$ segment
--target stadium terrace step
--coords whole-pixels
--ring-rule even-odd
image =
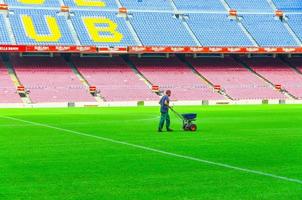
[[[236,19],[237,23],[240,28],[243,32],[249,39],[255,47],[259,47],[260,46],[255,39],[251,34],[242,23],[241,20],[240,21],[237,17]]]
[[[129,58],[129,57],[122,56],[122,57],[129,66],[139,78],[139,79],[144,81],[151,90],[153,85],[142,73],[141,73],[131,61]]]
[[[185,19],[186,18],[182,15],[180,15],[179,18],[181,21],[184,27],[189,33],[191,37],[194,41],[197,46],[202,46],[197,37],[193,31],[190,27]]]
[[[292,14],[288,13],[290,14],[286,14],[286,20],[285,22],[288,26],[288,28],[296,38],[297,41],[298,39],[298,41],[301,46],[302,40],[302,30],[301,28],[302,14]]]
[[[302,87],[295,87],[298,85],[302,85],[302,77],[299,77],[297,73],[286,65],[280,60],[275,58],[243,58],[239,61],[252,72],[260,78],[270,84],[273,89],[277,85],[281,85],[282,89],[280,92],[281,95],[281,92],[288,97],[294,99],[299,99],[302,91]]]
[[[141,1],[117,0],[91,1],[63,0],[28,1],[6,0],[9,10],[0,15],[0,25],[6,28],[0,29],[0,44],[35,45],[76,45],[106,47],[155,46],[204,46],[219,47],[223,46],[238,47],[260,46],[265,47],[277,46],[284,47],[296,47],[302,45],[302,34],[300,23],[302,14],[301,5],[298,1],[262,0],[245,1],[235,0],[209,0],[197,1],[177,0],[145,0]],[[273,16],[276,9],[286,12],[286,19],[282,22]],[[230,19],[227,14],[230,9],[235,9],[239,14],[238,19]],[[63,4],[70,7],[70,12],[58,12]],[[127,8],[127,13],[123,16],[117,13],[121,7]],[[108,30],[100,28],[101,23],[106,26]],[[266,37],[272,33],[274,37]]]
[[[183,61],[193,72],[195,74],[203,81],[207,83],[208,85],[212,87],[213,90],[224,96],[226,97],[224,98],[231,100],[235,100],[228,94],[226,93],[228,92],[223,89],[221,90],[222,89],[216,90],[215,87],[215,83],[214,83],[209,80],[204,76],[197,70],[195,68],[192,64],[192,63],[187,61],[189,60],[187,59],[183,59]],[[189,59],[190,60],[190,57]]]
[[[192,70],[177,58],[176,57],[168,58],[141,58],[131,57],[131,61],[142,74],[151,82],[155,85],[159,85],[160,90],[164,90],[171,89],[173,93],[173,99],[178,101],[183,100],[224,100],[225,98],[221,95],[213,91],[213,88],[206,83],[201,81],[192,71]]]
[[[237,23],[237,21],[233,19],[229,19],[227,15],[223,13],[219,14],[199,13],[190,13],[186,19],[186,21],[191,29],[195,34],[197,38],[202,46],[213,46],[217,47],[222,46],[231,46],[235,47],[246,46],[244,47],[255,46],[252,42],[240,28],[240,27]]]
[[[79,71],[85,78],[90,84],[96,86],[96,88],[100,90],[102,97],[104,97],[105,101],[158,101],[159,97],[151,91],[151,89],[142,81],[138,77],[122,58],[118,56],[114,56],[113,58],[84,58],[76,57],[72,58],[73,62]]]
[[[251,1],[233,0],[225,0],[231,9],[234,9],[238,11],[239,12],[251,12],[268,13],[268,12],[272,13],[274,11],[267,0],[253,0],[251,3]]]
[[[296,33],[294,30],[296,29],[292,29],[292,28],[286,20],[282,20],[282,22],[284,26],[294,39],[299,46],[302,46],[302,42],[301,40],[302,38],[299,38],[298,33],[299,35],[299,33],[302,33],[302,30],[301,29],[297,30],[296,31],[299,31],[297,32],[298,34],[296,34]],[[293,27],[295,28],[296,27],[293,23]],[[301,18],[302,20],[302,17]]]
[[[46,57],[25,57],[21,58],[16,56],[11,57],[11,62],[20,80],[25,87],[30,90],[31,99],[33,103],[65,102],[95,102],[95,99],[92,97],[67,64],[62,57],[56,57],[52,58]]]
[[[23,103],[27,104],[31,104],[32,102],[30,96],[30,95],[27,91],[18,77],[10,61],[3,61],[4,65],[6,66],[10,77],[14,84],[16,88],[17,94],[18,92],[18,88],[23,88],[25,90],[18,94],[23,102]]]
[[[103,12],[101,13],[97,11],[81,11],[75,10],[71,18],[74,28],[78,35],[80,41],[82,45],[93,46],[109,46],[113,47],[118,46],[116,47],[136,46],[137,44],[130,31],[127,25],[124,17],[119,16],[114,12]],[[95,27],[99,24],[106,24],[112,29],[108,34],[108,30],[102,31]]]
[[[242,100],[265,99],[284,99],[285,96],[276,91],[272,89],[270,85],[261,80],[256,76],[248,70],[241,65],[231,57],[224,58],[192,58],[188,60],[196,70],[214,84],[216,85],[220,85],[230,97],[234,100]]]
[[[86,90],[90,93],[90,89],[91,85],[89,83],[82,74],[81,74],[72,61],[68,60],[66,60],[67,63],[71,68],[73,72],[79,79],[81,83],[85,86]],[[96,95],[93,96],[97,102],[104,102],[104,98],[102,97],[100,93],[97,92]]]
[[[16,44],[16,40],[14,35],[13,32],[11,25],[9,21],[9,18],[8,17],[3,15],[3,19],[3,21],[0,20],[0,23],[4,22],[2,23],[5,25],[5,29],[7,30],[8,37],[5,39],[9,40],[8,39],[11,41],[7,43],[12,44],[14,44],[12,45]],[[0,16],[1,19],[2,17],[2,16]]]
[[[158,101],[159,95],[152,91],[172,89],[174,100],[200,102],[204,100],[215,100],[235,103],[241,100],[248,101],[267,99],[277,102],[284,99],[302,101],[302,73],[301,58],[280,60],[277,54],[296,54],[302,52],[302,9],[301,0],[167,0],[0,0],[0,35],[0,53],[13,52],[10,61],[0,62],[0,102],[9,101],[23,103],[89,102],[96,105],[125,102],[137,105],[137,101]],[[75,56],[66,62],[60,54],[89,53],[93,56],[104,56],[94,54],[110,54],[111,58],[82,58]],[[180,54],[224,54],[225,58],[187,58],[183,60]],[[278,58],[251,58],[228,57],[228,54],[243,54],[251,56],[265,56],[271,54]],[[20,98],[17,93],[21,91],[23,85],[31,92]],[[17,53],[36,55],[38,57],[16,57]],[[91,95],[93,89],[99,90],[98,96]],[[55,58],[41,57],[49,53]],[[118,54],[131,54],[130,58]],[[159,58],[162,54],[164,58]]]
[[[284,63],[289,66],[299,74],[302,76],[302,59],[298,57],[296,58],[281,58]]]
[[[127,18],[125,21],[126,24],[129,30],[138,46],[143,46],[142,42],[133,26],[130,20],[129,19],[128,15]]]
[[[11,37],[9,33],[9,29],[7,28],[6,17],[4,14],[0,14],[0,23],[1,27],[0,32],[0,44],[13,44],[13,40],[12,42]]]
[[[16,87],[19,85],[16,77],[12,75],[11,76],[11,72],[9,72],[7,68],[1,59],[0,57],[0,103],[22,103],[22,101],[20,97],[17,93]]]
[[[185,28],[182,23],[181,19],[177,18],[170,13],[159,13],[153,14],[155,13],[135,12],[137,13],[132,13],[129,19],[133,27],[141,41],[144,46],[151,46],[156,44],[158,46],[195,46],[197,45],[189,33]],[[166,23],[162,23],[163,20]]]
[[[81,44],[80,40],[79,39],[78,35],[74,27],[73,26],[72,22],[69,18],[68,20],[68,17],[70,15],[66,16],[66,21],[69,29],[71,33],[72,37],[75,42],[76,45],[80,46]]]
[[[190,3],[189,4],[187,0],[173,0],[174,3],[178,10],[183,12],[184,11],[218,11],[222,12],[226,10],[225,9],[223,5],[220,1],[214,0],[216,1],[210,0],[194,1],[190,1]]]
[[[299,45],[295,39],[291,34],[285,27],[281,20],[280,19],[276,19],[274,15],[270,14],[259,14],[255,15],[249,14],[245,14],[241,15],[241,22],[247,30],[257,42],[260,46],[269,47],[275,47],[279,46],[290,47],[295,47],[299,46]]]
[[[173,9],[172,4],[171,6],[170,0],[147,0],[149,1],[143,0],[139,0],[141,1],[135,0],[118,0],[121,2],[122,6],[127,8],[129,10],[138,10],[142,11],[146,10],[153,11],[172,11]]]
[[[301,12],[301,1],[299,0],[270,0],[273,2],[277,9],[282,10],[288,12]]]

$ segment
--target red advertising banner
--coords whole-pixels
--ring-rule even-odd
[[[93,46],[74,46],[76,47],[72,47],[72,49],[74,52],[87,53],[97,53],[97,47]]]
[[[0,45],[0,52],[25,52],[26,50],[26,46],[22,45],[18,46],[20,45]]]
[[[52,46],[44,45],[46,46],[22,45],[0,45],[0,52],[17,52],[21,53],[28,52],[49,52],[51,53],[56,52],[60,53],[64,52],[75,53],[97,53],[97,47],[89,46]]]
[[[176,47],[154,46],[142,46],[120,47],[106,47],[84,46],[72,46],[38,45],[0,45],[0,52],[15,52],[19,53],[30,52],[38,52],[61,53],[94,53],[111,54],[116,53],[120,54],[129,53],[135,54],[152,53],[168,53],[207,54],[282,54],[302,54],[302,47]]]
[[[128,53],[128,48],[126,47],[99,47],[98,50],[99,53]]]
[[[143,47],[139,46],[135,46],[133,47],[129,47],[128,50],[129,53],[141,54],[142,53],[187,53],[208,54],[217,54],[215,53],[224,54],[226,53],[231,54],[245,54],[249,53],[262,54],[289,53],[302,53],[302,47],[167,47],[145,46]]]
[[[97,48],[92,46],[27,46],[26,48],[26,52],[55,52],[62,53],[66,52],[73,53],[97,53]]]

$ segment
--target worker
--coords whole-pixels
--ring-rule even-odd
[[[166,122],[166,130],[169,132],[173,131],[170,127],[170,121],[169,110],[170,106],[169,105],[170,101],[169,97],[171,96],[171,91],[169,90],[167,90],[165,94],[161,99],[159,102],[160,106],[160,109],[161,115],[158,130],[158,132],[162,132],[163,127]]]

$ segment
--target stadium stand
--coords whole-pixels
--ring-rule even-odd
[[[2,14],[0,14],[0,25],[1,23],[0,30],[0,44],[11,44],[10,38],[7,30],[5,25],[4,18],[5,16]]]
[[[111,0],[93,1],[84,1],[84,2],[81,0],[64,0],[64,4],[72,8],[83,9],[83,8],[94,9],[113,9],[117,10],[118,6],[115,0]]]
[[[176,58],[132,58],[131,60],[141,73],[154,85],[158,85],[161,90],[171,89],[173,92],[173,99],[180,100],[220,100],[225,98],[221,95],[214,92],[212,88],[194,74],[190,68]]]
[[[0,58],[0,103],[20,103],[22,102],[18,94],[17,93],[16,88],[13,83],[10,77],[9,76],[8,71],[1,60]]]
[[[53,0],[37,1],[20,0],[4,0],[5,3],[11,6],[18,7],[26,7],[24,6],[33,7],[60,7],[60,5],[59,0]]]
[[[302,74],[302,58],[300,57],[296,57],[298,58],[294,58],[286,59],[286,60],[291,66],[297,69],[300,74]]]
[[[170,13],[160,13],[156,14],[152,13],[144,13],[141,12],[137,13],[132,13],[130,20],[136,32],[141,40],[143,45],[149,46],[153,45],[160,46],[194,46],[198,45],[193,41],[193,39],[186,30],[181,21],[181,19],[178,19]],[[165,23],[162,22],[165,21]]]
[[[300,99],[302,98],[302,75],[297,73],[297,72],[285,64],[285,63],[278,59],[270,58],[254,58],[252,59],[244,59],[244,62],[249,66],[255,71],[267,79],[271,82],[276,85],[281,83],[282,88],[283,88],[296,97]]]
[[[73,58],[73,61],[80,72],[90,84],[97,87],[105,101],[152,101],[154,100],[156,101],[160,98],[154,93],[152,93],[151,89],[147,87],[143,80],[139,80],[138,76],[134,72],[120,57],[117,56],[112,58],[83,58],[77,57]]]
[[[82,11],[74,11],[74,16],[71,18],[74,26],[82,45],[86,45],[109,46],[133,46],[137,45],[132,36],[129,30],[123,17],[117,17],[117,14],[114,12],[104,12]],[[97,29],[94,28],[95,25],[97,25]],[[101,29],[104,32],[100,33]]]
[[[253,46],[253,44],[245,34],[240,28],[236,21],[228,18],[227,14],[189,14],[187,20],[189,25],[197,37],[200,43],[205,46]]]
[[[34,103],[59,102],[94,102],[95,100],[89,93],[88,91],[82,84],[70,68],[61,57],[52,58],[40,57],[26,57],[22,58],[16,57],[12,57],[11,61],[20,80],[23,85],[30,91],[30,95],[31,99]]]
[[[125,7],[130,10],[168,10],[172,11],[172,6],[170,2],[170,0],[120,0],[121,3],[123,7]]]
[[[11,33],[10,26],[17,44],[30,45],[78,45],[108,47],[123,47],[144,45],[153,46],[218,46],[245,47],[256,46],[255,40],[259,46],[268,47],[289,47],[299,46],[293,33],[282,22],[279,18],[274,16],[273,4],[265,0],[250,1],[246,0],[200,0],[196,1],[178,0],[118,0],[91,1],[75,0],[50,0],[40,1],[18,0],[5,0],[9,5],[8,19],[11,25],[7,25],[3,19],[4,15],[0,14],[0,44],[9,44],[14,43],[6,35]],[[301,40],[301,32],[299,24],[302,14],[292,13],[285,13],[289,24]],[[301,7],[298,1],[287,1],[274,0],[278,8],[297,12]],[[228,16],[228,6],[239,11],[238,18]],[[59,12],[62,3],[72,8],[65,12]],[[124,14],[119,13],[119,6],[123,6],[127,9]],[[102,8],[102,12],[97,11]]]
[[[245,27],[246,27],[249,32],[258,43],[261,46],[269,47],[270,46],[298,46],[298,45],[293,38],[291,34],[287,31],[285,27],[279,19],[274,18],[274,15],[258,14],[249,14],[247,15],[242,15],[242,19],[241,21]]]
[[[204,76],[210,81],[216,85],[220,85],[224,89],[226,93],[236,100],[242,100],[247,99],[251,100],[256,99],[283,99],[286,97],[279,92],[275,90],[268,84],[242,66],[237,62],[231,58],[198,58],[196,59],[189,59],[190,62],[198,72]]]
[[[272,12],[272,8],[269,4],[268,1],[264,0],[252,0],[254,1],[246,0],[226,0],[227,3],[231,9],[234,9],[240,11],[238,12],[242,11],[261,12]]]
[[[224,11],[224,12],[226,11],[223,5],[220,0],[196,0],[188,2],[187,0],[173,0],[178,10],[183,11],[199,11],[197,12],[204,11]]]
[[[38,44],[49,45],[75,45],[70,31],[67,24],[65,16],[60,16],[56,14],[58,12],[55,10],[27,9],[14,9],[12,14],[10,13],[9,17],[13,30],[16,40],[17,44],[38,45]]]
[[[302,17],[302,0],[199,0],[192,1],[184,0],[104,0],[100,1],[72,0],[0,0],[0,7],[0,52],[13,52],[20,51],[28,53],[49,51],[50,56],[54,52],[109,53],[123,53],[130,52],[135,54],[154,53],[163,54],[176,52],[197,54],[202,53],[218,54],[223,53],[289,53],[301,53],[302,33],[301,25]],[[223,100],[228,99],[243,100],[266,99],[284,99],[292,96],[302,99],[301,58],[288,59],[285,63],[283,59],[263,58],[243,59],[248,66],[243,65],[233,57],[219,58],[188,58],[190,65],[177,57],[161,58],[156,54],[152,58],[129,56],[133,66],[121,57],[105,58],[86,58],[71,56],[74,64],[89,84],[97,87],[105,101],[157,101],[159,97],[151,91],[149,83],[160,86],[161,90],[172,89],[175,100]],[[31,91],[30,96],[34,103],[79,101],[84,102],[96,102],[95,98],[89,94],[88,89],[81,82],[76,70],[73,71],[63,58],[55,54],[55,58],[35,57],[12,57],[11,61],[22,84]],[[10,102],[21,102],[4,66],[0,63],[0,102],[5,102],[8,97]],[[287,91],[286,96],[273,88],[273,84],[280,84]],[[215,84],[222,86],[226,93],[222,95],[212,90]],[[136,74],[136,66],[140,74]]]
[[[287,22],[295,33],[299,38],[302,42],[302,31],[301,26],[302,18],[302,14],[290,14],[286,15],[288,20],[287,21]]]
[[[279,10],[288,11],[300,11],[301,13],[302,9],[302,5],[301,0],[273,0],[274,3]]]

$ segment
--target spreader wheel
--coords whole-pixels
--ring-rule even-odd
[[[190,131],[191,131],[195,132],[197,129],[197,125],[193,124],[191,124],[190,127]]]

